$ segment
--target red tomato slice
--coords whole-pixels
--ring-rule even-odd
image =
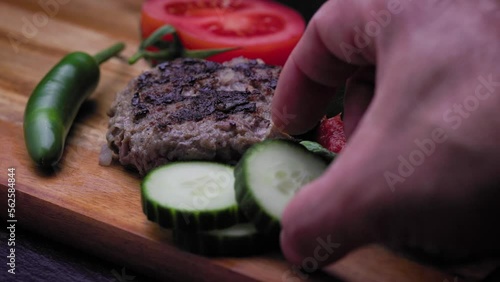
[[[235,57],[242,56],[253,59],[262,58],[267,64],[283,65],[294,47],[299,40],[305,28],[305,21],[298,12],[286,6],[272,1],[262,0],[150,0],[143,3],[142,12],[141,27],[143,38],[147,37],[157,28],[165,24],[171,24],[177,29],[180,38],[186,48],[191,49],[206,49],[232,47],[240,47],[240,49],[211,57],[210,59],[219,62],[225,61]]]
[[[333,152],[338,153],[343,149],[346,143],[346,137],[344,133],[344,126],[340,114],[336,116],[329,119],[325,118],[322,119],[318,130],[318,137],[317,142],[327,149]]]

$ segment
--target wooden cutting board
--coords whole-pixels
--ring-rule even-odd
[[[147,221],[141,210],[139,190],[139,177],[117,165],[110,167],[98,166],[99,151],[105,140],[108,119],[106,113],[118,91],[125,87],[129,80],[148,67],[144,64],[129,66],[116,58],[102,65],[102,77],[98,89],[85,104],[71,132],[62,163],[54,174],[48,176],[38,171],[28,157],[24,146],[22,126],[24,108],[31,91],[48,70],[65,54],[77,50],[94,53],[118,41],[127,43],[126,56],[130,56],[138,46],[138,26],[141,1],[131,0],[100,1],[94,0],[48,0],[39,2],[53,4],[43,7],[38,1],[1,0],[0,6],[0,122],[2,151],[0,157],[1,199],[6,199],[7,189],[7,168],[12,167],[16,169],[16,215],[19,226],[77,247],[150,276],[167,280],[204,280],[243,281],[250,280],[277,281],[297,281],[298,277],[289,275],[291,268],[279,253],[247,258],[224,258],[210,259],[184,252],[172,245],[171,231],[162,229]],[[453,277],[397,256],[381,247],[371,246],[358,251],[325,270],[329,274],[346,281],[431,281],[436,282],[453,281]],[[310,281],[336,279],[327,277],[323,274],[306,277]]]

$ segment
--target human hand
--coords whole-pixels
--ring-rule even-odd
[[[500,251],[500,226],[496,217],[500,212],[500,144],[500,31],[500,1],[368,0],[364,1],[330,0],[318,11],[282,71],[273,103],[273,122],[291,134],[302,133],[313,127],[321,117],[336,88],[348,80],[344,109],[344,121],[348,144],[322,177],[302,188],[285,210],[282,220],[281,247],[289,262],[303,266],[306,258],[314,258],[317,266],[321,267],[340,258],[357,247],[374,242],[405,244],[431,252],[457,256],[472,254],[483,255]],[[322,250],[318,240],[341,244],[333,252]],[[292,119],[283,118],[283,112],[295,115]]]

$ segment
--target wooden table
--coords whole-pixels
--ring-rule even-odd
[[[141,210],[138,176],[125,170],[119,166],[105,167],[98,166],[98,157],[101,146],[105,143],[107,120],[106,112],[118,91],[125,87],[129,80],[148,67],[144,64],[129,66],[115,58],[102,66],[102,80],[97,90],[85,104],[71,132],[63,160],[58,170],[53,175],[46,175],[38,171],[28,157],[24,146],[22,127],[24,107],[33,88],[49,69],[63,56],[69,52],[79,50],[94,53],[118,41],[123,41],[128,45],[124,55],[130,56],[138,46],[138,26],[141,1],[133,0],[65,0],[39,1],[53,5],[42,7],[37,1],[1,0],[0,8],[0,121],[2,152],[0,156],[1,170],[1,199],[6,199],[7,167],[16,168],[16,211],[17,225],[55,239],[156,278],[180,280],[277,281],[296,281],[286,275],[291,268],[279,254],[242,258],[224,258],[210,259],[184,252],[172,245],[171,232],[147,221]],[[381,247],[371,246],[356,252],[324,271],[340,279],[350,281],[392,281],[396,282],[425,281],[442,282],[453,278],[433,269],[397,256]],[[316,275],[308,277],[309,281],[334,279]]]

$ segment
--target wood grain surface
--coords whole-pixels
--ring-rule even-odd
[[[94,53],[118,41],[124,41],[128,47],[123,55],[130,56],[138,46],[138,26],[141,1],[131,0],[98,1],[94,0],[55,0],[37,1],[1,0],[0,5],[0,127],[1,148],[0,199],[6,199],[7,167],[16,167],[17,194],[16,198],[18,225],[66,243],[151,276],[165,280],[262,281],[299,281],[297,276],[289,276],[291,268],[279,253],[247,258],[222,258],[212,259],[190,254],[176,248],[171,242],[171,233],[147,221],[141,210],[139,190],[139,177],[117,165],[105,168],[98,165],[99,148],[104,144],[108,118],[106,113],[117,92],[124,88],[129,80],[149,67],[145,63],[129,66],[116,58],[102,65],[102,79],[97,90],[84,105],[70,134],[63,160],[55,173],[48,175],[38,171],[29,158],[24,146],[22,127],[24,107],[32,90],[45,73],[67,53],[78,50]],[[381,247],[371,246],[356,252],[325,270],[327,274],[310,275],[303,280],[314,281],[332,280],[408,282],[412,281],[451,282],[454,278],[434,269],[397,256]],[[52,3],[49,8],[39,3]],[[2,209],[2,218],[7,216]]]

